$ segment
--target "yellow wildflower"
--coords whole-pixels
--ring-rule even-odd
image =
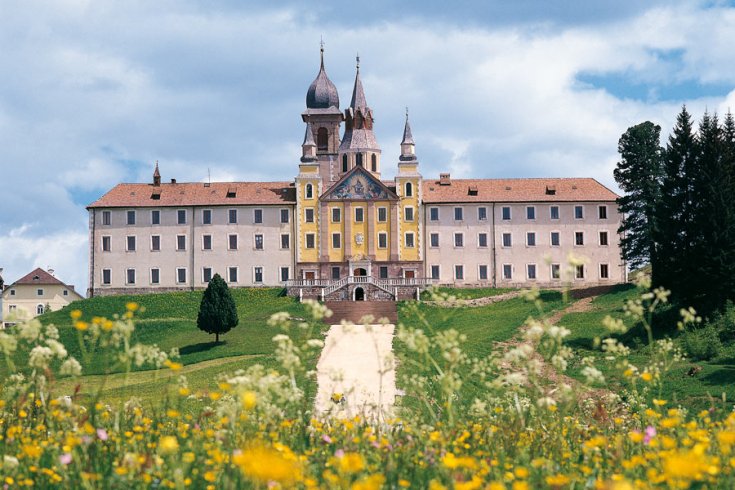
[[[234,455],[232,460],[241,470],[246,476],[257,482],[264,484],[273,481],[283,484],[292,484],[301,478],[301,471],[297,461],[294,459],[292,454],[284,454],[271,448],[263,446],[254,446]]]
[[[73,320],[77,320],[82,317],[82,313],[80,310],[76,309],[70,312],[70,316]]]
[[[128,302],[126,305],[126,309],[131,312],[134,312],[138,310],[139,309],[139,305],[137,303],[133,302]]]
[[[252,410],[256,406],[257,402],[257,396],[255,392],[249,390],[244,392],[243,392],[241,396],[242,408],[246,410]]]
[[[88,326],[89,327],[87,323],[83,321],[76,321],[75,324],[75,328],[80,331],[84,331],[88,330]]]
[[[364,459],[360,454],[356,453],[347,453],[339,459],[339,466],[340,470],[344,473],[356,473],[364,469],[365,465]]]
[[[170,454],[174,454],[178,452],[179,446],[178,439],[174,436],[165,436],[160,439],[159,444],[159,450],[162,454],[166,455]]]

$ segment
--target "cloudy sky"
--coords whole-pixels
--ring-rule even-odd
[[[88,270],[88,205],[119,182],[150,181],[154,161],[159,159],[163,178],[185,181],[220,180],[289,180],[295,177],[304,130],[300,117],[307,88],[318,72],[320,37],[324,39],[327,72],[339,90],[343,108],[350,100],[357,51],[367,99],[376,117],[376,133],[383,150],[383,173],[390,178],[397,159],[405,109],[408,105],[423,174],[430,177],[447,170],[457,177],[591,176],[612,187],[618,140],[627,127],[649,119],[661,125],[667,133],[684,102],[698,119],[704,111],[723,113],[735,105],[735,6],[728,2],[700,1],[566,0],[466,1],[272,2],[156,0],[100,1],[87,0],[25,1],[0,0],[0,262],[6,281],[12,282],[37,266],[55,268],[60,279],[86,289]]]

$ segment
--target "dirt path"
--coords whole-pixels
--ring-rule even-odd
[[[383,420],[390,416],[396,395],[395,374],[395,364],[392,354],[392,344],[395,327],[391,324],[387,325],[351,325],[332,325],[327,335],[324,347],[317,365],[317,379],[318,387],[315,405],[318,413],[342,417],[351,417],[358,414],[373,419]]]
[[[458,298],[456,302],[432,301],[424,301],[425,304],[438,306],[441,307],[454,307],[458,306],[477,307],[485,306],[504,301],[518,297],[525,292],[521,290],[509,292],[496,295],[470,299],[464,299]]]

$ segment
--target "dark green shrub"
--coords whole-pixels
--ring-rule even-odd
[[[687,331],[683,336],[683,346],[687,356],[694,360],[709,360],[718,356],[722,350],[723,346],[719,336],[719,330],[714,324],[707,324],[705,327]]]

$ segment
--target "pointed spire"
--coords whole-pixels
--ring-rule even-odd
[[[156,160],[155,165],[155,167],[153,175],[153,185],[156,186],[160,186],[161,182],[161,175],[159,169],[158,160]]]
[[[303,143],[302,144],[302,154],[301,161],[305,163],[309,162],[313,162],[317,160],[316,151],[316,144],[314,140],[312,131],[311,126],[307,124]]]
[[[304,139],[302,146],[317,146],[313,137],[313,133],[309,125],[307,125],[306,128]]]
[[[323,71],[324,69],[324,43],[323,38],[320,38],[320,54],[321,60],[320,71]]]
[[[356,57],[356,75],[352,98],[350,107],[354,109],[361,109],[363,113],[367,107],[366,99],[365,96],[360,77],[360,59],[359,54]]]
[[[413,145],[415,144],[413,139],[410,125],[409,120],[408,107],[406,107],[406,118],[404,130],[403,137],[401,144],[409,144]]]

